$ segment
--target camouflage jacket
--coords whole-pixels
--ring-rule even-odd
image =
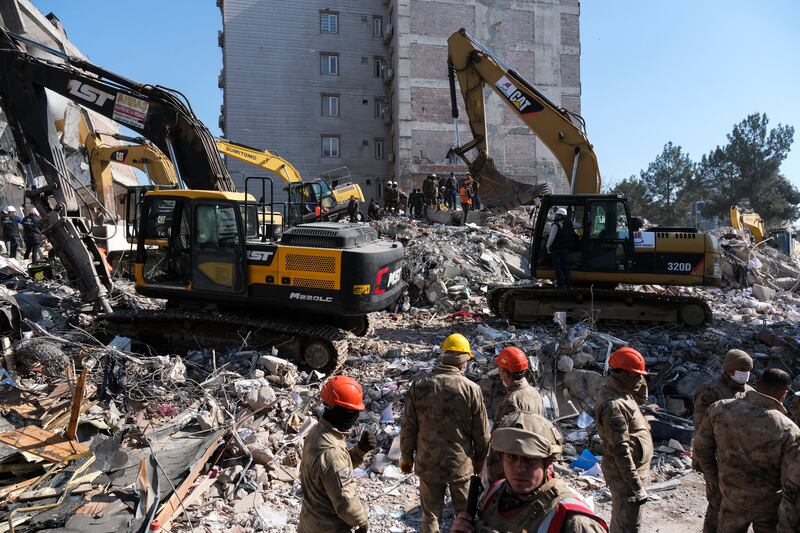
[[[523,412],[532,413],[544,416],[544,409],[542,397],[537,389],[529,384],[526,378],[522,378],[511,383],[506,390],[506,395],[496,408],[493,419],[495,423],[499,422],[505,415],[515,412]]]
[[[778,515],[779,519],[777,533],[795,533],[800,530],[800,454],[796,448],[793,459],[790,462],[782,486],[782,497],[779,506]]]
[[[401,434],[401,456],[403,460],[414,461],[415,472],[423,480],[429,483],[442,483],[465,480],[473,473],[472,460],[483,461],[488,451],[489,435],[488,421],[480,387],[465,377],[458,368],[443,365],[434,369],[432,374],[414,382],[406,395]]]
[[[749,385],[741,385],[735,382],[728,376],[723,373],[714,380],[699,387],[695,393],[694,398],[694,408],[693,417],[695,430],[697,431],[704,420],[708,409],[714,402],[724,399],[740,398],[749,390],[754,390]]]
[[[781,488],[795,454],[800,436],[800,429],[785,416],[786,411],[778,400],[750,389],[742,398],[718,401],[708,409],[706,422],[700,427],[695,439],[694,452],[708,482],[719,486],[724,505],[740,509],[755,509],[765,512],[776,512],[781,499]]]
[[[505,480],[498,481],[484,494],[479,505],[480,517],[476,526],[476,533],[515,533],[525,531],[532,533],[556,531],[560,533],[604,533],[608,530],[600,519],[594,516],[583,501],[576,496],[558,477],[545,482],[541,487],[529,495],[518,496],[513,493]],[[583,508],[583,512],[568,511],[567,506],[574,508]],[[562,523],[560,528],[554,530],[555,522]],[[511,503],[513,509],[507,509]]]
[[[345,440],[347,433],[338,430],[325,420],[321,418],[316,427],[311,430],[305,439],[300,467],[300,476],[303,492],[303,498],[297,533],[328,532],[350,532],[352,528],[367,525],[368,515],[357,496],[357,485],[353,473],[353,465],[359,465],[363,459],[364,454],[357,445],[348,451]]]
[[[605,477],[623,482],[631,492],[637,492],[643,489],[649,478],[650,464],[653,454],[653,445],[649,425],[640,410],[638,403],[617,377],[612,374],[607,377],[600,389],[595,408],[597,430],[603,442],[605,451],[601,466]]]

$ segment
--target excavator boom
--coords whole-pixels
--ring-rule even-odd
[[[489,144],[483,88],[487,85],[497,94],[552,152],[567,176],[569,194],[599,194],[601,187],[601,179],[597,159],[585,133],[582,119],[577,115],[557,106],[531,85],[519,74],[494,55],[489,49],[461,29],[448,39],[448,66],[450,70],[451,95],[454,118],[457,114],[455,98],[455,78],[457,78],[469,120],[473,140],[455,150],[461,156],[473,149],[477,150],[478,156],[468,163],[474,176],[480,178],[481,170],[489,161]],[[486,204],[491,196],[481,180],[481,196]],[[495,180],[509,180],[497,172],[491,164]]]
[[[266,149],[260,150],[225,139],[218,137],[215,141],[218,151],[223,154],[264,169],[280,177],[288,184],[297,183],[302,183],[302,179],[300,174],[292,164],[280,157],[273,154]]]

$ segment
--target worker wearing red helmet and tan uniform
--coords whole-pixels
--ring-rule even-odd
[[[375,435],[364,431],[357,445],[348,450],[345,440],[351,428],[357,423],[360,411],[365,410],[362,388],[355,379],[347,376],[335,376],[326,382],[321,391],[321,398],[326,409],[318,423],[305,438],[300,469],[300,476],[303,492],[303,498],[297,531],[301,533],[324,532],[350,532],[355,528],[357,532],[366,533],[368,525],[368,515],[357,495],[357,487],[352,468],[361,463],[365,454],[377,446]]]
[[[528,361],[526,355],[521,349],[512,346],[503,349],[495,359],[500,377],[506,390],[506,394],[502,401],[496,407],[493,418],[494,424],[493,432],[500,427],[500,423],[506,415],[516,412],[544,415],[544,409],[542,397],[537,389],[530,385],[525,376],[528,366]],[[503,476],[503,469],[499,452],[491,451],[487,459],[487,472],[488,480],[491,484]]]
[[[642,505],[649,499],[645,487],[649,479],[650,465],[653,454],[653,444],[649,426],[638,406],[647,399],[647,387],[644,377],[647,373],[643,356],[634,348],[626,347],[614,352],[608,361],[612,371],[606,378],[599,392],[595,406],[597,430],[605,447],[601,467],[612,497],[611,533],[637,533],[641,531]]]

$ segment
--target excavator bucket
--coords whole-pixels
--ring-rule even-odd
[[[532,204],[535,198],[551,193],[550,185],[546,183],[532,184],[526,184],[510,178],[504,175],[497,169],[493,160],[484,153],[480,153],[473,161],[468,163],[471,176],[478,181],[480,187],[479,191],[482,205],[492,213],[500,213],[520,206]]]

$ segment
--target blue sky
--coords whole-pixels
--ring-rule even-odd
[[[800,188],[800,105],[795,101],[800,91],[800,71],[794,63],[800,55],[800,1],[770,0],[755,3],[749,0],[673,0],[660,2],[643,0],[584,0],[581,5],[581,43],[582,111],[603,172],[605,185],[637,173],[658,155],[666,141],[678,144],[696,160],[725,140],[733,125],[752,112],[766,112],[773,126],[780,122],[797,127],[794,148],[781,170]],[[140,0],[115,10],[116,2],[93,0],[33,0],[42,12],[54,11],[63,22],[71,39],[97,64],[141,82],[157,83],[177,89],[186,94],[198,115],[216,135],[222,92],[216,85],[221,65],[221,52],[217,45],[217,32],[221,26],[220,13],[213,0]]]

